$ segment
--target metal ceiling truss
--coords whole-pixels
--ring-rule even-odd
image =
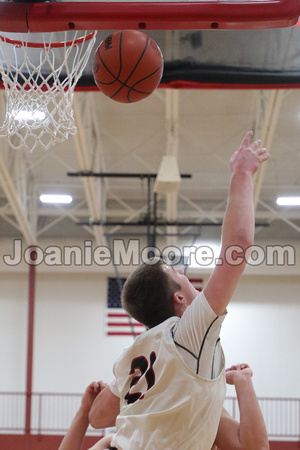
[[[47,152],[32,160],[23,152],[11,151],[5,141],[0,158],[0,173],[3,190],[8,203],[1,206],[0,213],[2,219],[22,233],[28,245],[37,245],[37,239],[67,217],[76,223],[80,220],[88,217],[90,223],[83,225],[86,231],[94,237],[98,245],[105,243],[107,231],[103,226],[110,227],[109,234],[114,235],[123,232],[122,225],[128,229],[128,223],[140,223],[144,220],[148,220],[148,227],[155,225],[155,230],[147,228],[149,236],[159,235],[167,237],[168,245],[176,245],[177,236],[194,234],[196,225],[200,231],[201,225],[220,226],[226,205],[225,199],[214,204],[212,208],[207,209],[183,193],[169,193],[164,196],[160,194],[156,199],[148,194],[144,206],[136,208],[134,200],[126,200],[115,193],[108,177],[102,176],[101,183],[92,176],[87,176],[82,179],[85,197],[79,200],[73,209],[38,207],[39,188],[34,177],[34,170],[48,158],[53,158],[67,170],[71,170],[68,164],[59,156],[59,152]],[[103,175],[107,174],[105,163],[105,154],[101,141],[101,135],[95,109],[95,99],[92,93],[85,94],[75,93],[74,108],[78,132],[73,138],[77,152],[79,170],[83,173],[99,170]],[[286,90],[263,90],[254,92],[253,128],[257,138],[261,138],[264,145],[270,152]],[[261,167],[254,179],[254,200],[256,211],[257,225],[264,226],[280,219],[299,234],[300,228],[293,220],[300,220],[299,213],[294,210],[287,210],[279,213],[261,198],[261,192],[265,176],[271,168],[268,163]],[[171,89],[166,91],[165,100],[165,124],[166,142],[165,153],[178,157],[180,128],[179,118],[181,91]],[[53,220],[42,226],[38,218],[53,216]],[[108,205],[107,200],[108,196],[119,204],[120,208]],[[140,156],[131,148],[131,156],[140,161]],[[178,199],[187,207],[178,212]],[[91,222],[103,225],[90,227]],[[152,170],[148,163],[143,162],[144,166]],[[184,228],[183,221],[187,218],[188,222]],[[117,143],[122,147],[122,141]],[[129,149],[125,149],[126,156]],[[161,201],[165,197],[166,202]],[[11,217],[13,213],[15,220]]]

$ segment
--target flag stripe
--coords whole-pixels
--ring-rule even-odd
[[[114,331],[108,331],[107,334],[109,336],[131,336],[133,335],[132,331],[128,332],[121,332],[117,331],[113,332]],[[141,334],[143,333],[141,332],[135,332],[136,336],[140,335]]]
[[[128,328],[128,323],[113,322],[109,322],[108,325],[111,327],[116,326],[114,327],[118,327],[127,326]],[[140,324],[135,324],[132,326],[137,327],[141,327],[145,328],[144,325]]]

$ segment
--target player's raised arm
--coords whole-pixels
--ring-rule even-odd
[[[238,422],[231,417],[226,410],[223,410],[215,442],[219,450],[269,450],[269,445],[268,436],[264,420],[256,395],[252,381],[252,369],[246,364],[238,364],[226,370],[226,382],[235,386],[239,407],[240,418]]]
[[[254,228],[253,183],[252,179],[260,164],[267,160],[271,156],[265,149],[261,147],[261,141],[257,140],[251,143],[253,132],[249,131],[245,136],[239,148],[232,156],[229,163],[232,173],[228,201],[223,223],[221,248],[219,264],[215,268],[204,290],[205,295],[211,307],[217,315],[223,314],[231,298],[246,265],[246,250],[252,246],[254,237]]]
[[[84,394],[82,398],[81,404],[76,414],[68,431],[60,445],[59,450],[81,450],[84,437],[86,432],[89,425],[89,420],[88,416],[93,403],[96,398],[101,391],[105,389],[106,385],[102,380],[98,382],[92,382],[86,389]]]

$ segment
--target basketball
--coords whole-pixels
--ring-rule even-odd
[[[131,103],[140,101],[150,95],[158,86],[162,76],[164,63],[162,54],[160,48],[153,39],[144,33],[136,30],[124,30],[113,33],[104,39],[96,50],[93,66],[93,74],[95,82],[101,92],[115,101],[123,103]]]

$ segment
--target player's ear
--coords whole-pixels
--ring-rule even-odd
[[[176,304],[180,304],[185,303],[185,297],[178,291],[173,294],[173,302]]]

